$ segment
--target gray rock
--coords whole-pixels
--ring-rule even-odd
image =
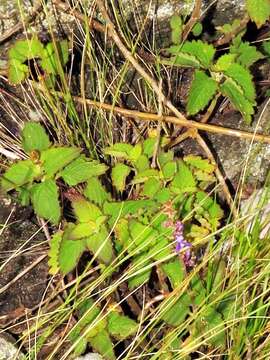
[[[74,360],[103,360],[103,357],[100,357],[102,356],[96,353],[89,353],[83,356],[78,357]]]
[[[0,360],[22,360],[24,357],[22,353],[18,350],[12,342],[12,341],[7,338],[9,337],[3,336],[1,333],[0,338]]]

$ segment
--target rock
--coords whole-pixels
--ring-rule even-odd
[[[172,15],[176,14],[180,14],[184,16],[190,15],[194,6],[194,0],[187,0],[183,1],[175,0],[154,0],[150,2],[147,0],[139,0],[135,1],[131,0],[122,0],[123,4],[123,14],[127,19],[131,19],[131,27],[136,29],[137,32],[141,31],[141,26],[143,26],[147,29],[154,28],[155,32],[154,36],[157,41],[159,46],[164,48],[169,45],[170,39],[170,29],[169,22]],[[211,23],[215,26],[220,26],[226,23],[231,23],[235,19],[241,19],[245,12],[245,0],[219,0],[215,1],[211,0],[202,0],[202,14],[208,16],[207,23]],[[155,28],[152,23],[149,27],[146,25],[153,21],[155,18]]]
[[[83,356],[78,357],[74,360],[103,360],[103,357],[100,357],[102,356],[96,353],[89,353]]]
[[[13,343],[14,342],[15,342],[11,336],[2,334],[0,336],[0,360],[15,360],[13,359],[21,360],[24,358],[23,354],[17,349]]]

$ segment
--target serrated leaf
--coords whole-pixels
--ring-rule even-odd
[[[105,225],[101,226],[99,232],[95,234],[90,235],[86,240],[87,245],[88,249],[96,255],[99,260],[106,264],[110,264],[113,258],[113,249],[111,240],[108,232],[105,226],[103,226]]]
[[[128,286],[130,290],[131,290],[139,286],[140,286],[149,280],[151,273],[152,269],[148,266],[152,263],[149,260],[149,258],[148,253],[142,253],[142,254],[138,256],[133,258],[132,263],[132,269],[134,269],[134,273],[139,272],[135,275],[131,274],[131,276],[128,281]]]
[[[102,216],[101,210],[95,205],[92,203],[82,198],[72,201],[72,205],[74,213],[77,218],[79,222],[83,223],[96,222],[98,218]]]
[[[216,62],[213,66],[213,70],[218,72],[227,70],[230,66],[230,65],[234,63],[237,56],[236,54],[225,54],[221,56],[220,56]]]
[[[174,154],[172,150],[166,152],[162,151],[158,154],[158,162],[161,167],[163,167],[166,163],[171,162],[172,162],[174,158]]]
[[[43,54],[41,62],[41,65],[44,70],[45,71],[50,74],[55,74],[55,75],[59,73],[59,66],[63,66],[67,63],[68,59],[68,44],[67,40],[63,40],[55,44],[53,43],[48,43],[45,48]]]
[[[40,159],[43,165],[43,167],[47,177],[50,177],[54,176],[57,172],[61,170],[73,160],[77,158],[80,154],[81,150],[79,148],[71,147],[55,147],[42,151],[41,154]]]
[[[127,338],[136,333],[138,326],[138,324],[133,320],[126,316],[125,316],[113,311],[109,313],[108,318],[108,332],[115,338],[119,340],[122,340]]]
[[[85,249],[85,241],[83,240],[75,240],[75,241],[63,238],[63,239],[60,246],[59,253],[59,266],[61,273],[65,275],[66,274],[73,270],[77,264],[82,253]]]
[[[230,47],[230,52],[231,54],[235,54],[237,57],[237,62],[238,62],[243,66],[248,68],[249,67],[256,62],[264,57],[262,53],[258,51],[257,50],[255,46],[251,46],[248,42],[243,42],[241,41],[239,45],[233,42]]]
[[[25,184],[30,183],[39,175],[40,171],[39,172],[39,167],[34,164],[33,164],[31,160],[23,160],[18,162],[11,165],[8,169],[3,175],[1,181],[1,188],[6,192],[21,186]]]
[[[133,163],[134,166],[138,172],[142,172],[147,169],[149,168],[149,161],[146,155],[145,156],[144,154],[140,156],[137,161]]]
[[[181,41],[182,32],[183,22],[181,17],[177,15],[173,15],[170,20],[170,24],[171,30],[172,28],[171,35],[172,43],[177,44],[179,44]]]
[[[165,179],[167,180],[172,179],[175,174],[177,170],[176,162],[172,161],[169,161],[171,162],[167,162],[164,166],[161,167],[162,174],[164,178]]]
[[[161,267],[164,272],[168,278],[170,282],[173,289],[180,287],[180,286],[185,278],[185,273],[186,271],[182,263],[181,263],[179,259],[175,259],[165,264],[162,264]]]
[[[213,60],[216,51],[213,45],[204,42],[200,40],[195,40],[191,41],[186,41],[183,45],[181,49],[181,52],[186,53],[190,55],[195,56],[202,66],[206,68],[209,68]]]
[[[104,154],[105,154],[117,157],[118,158],[129,159],[131,151],[133,150],[133,146],[131,144],[123,143],[117,143],[113,145],[104,149]]]
[[[210,77],[206,75],[203,71],[196,70],[189,94],[188,96],[187,109],[189,115],[193,115],[204,109],[217,92],[218,86],[216,81]]]
[[[136,163],[139,158],[142,154],[142,145],[139,143],[135,145],[130,152],[129,156],[129,160],[133,163]]]
[[[61,211],[60,210],[60,206],[58,198],[58,189],[55,182],[50,179],[48,179],[43,182],[33,185],[31,189],[31,201],[33,205],[35,213],[39,216],[45,219],[50,221],[54,224],[58,224],[60,220]]]
[[[49,273],[52,275],[54,275],[58,273],[59,269],[59,251],[62,240],[63,235],[63,231],[59,231],[55,233],[54,233],[51,239],[49,244],[50,246],[50,251],[49,249],[48,254],[49,259],[48,261],[49,269]]]
[[[129,228],[130,234],[136,247],[140,249],[140,250],[144,249],[145,251],[146,247],[153,246],[156,242],[158,235],[157,231],[150,226],[149,225],[145,225],[138,221],[134,219],[132,219],[129,223]]]
[[[185,163],[181,161],[178,166],[178,171],[175,176],[172,182],[171,183],[171,188],[175,191],[179,193],[180,192],[192,192],[196,190],[196,182],[191,170],[189,168]]]
[[[29,75],[29,70],[28,66],[20,62],[19,60],[15,59],[11,59],[8,64],[8,78],[10,82],[11,83],[15,85],[20,84],[23,80],[24,82],[25,78]]]
[[[131,170],[131,168],[130,167],[126,165],[121,163],[117,163],[113,168],[111,178],[112,176],[112,182],[115,187],[118,191],[125,191],[126,179],[129,174]]]
[[[133,184],[137,184],[145,182],[149,179],[153,177],[158,178],[159,178],[159,175],[158,170],[154,169],[147,169],[139,173],[133,178],[132,183]]]
[[[156,193],[156,192],[160,190],[162,185],[161,184],[160,180],[155,178],[150,178],[144,183],[143,192],[142,194],[150,198],[152,198]]]
[[[164,303],[164,308],[166,307],[167,310],[160,315],[161,319],[171,326],[177,326],[181,325],[184,321],[187,315],[189,314],[190,310],[189,308],[192,302],[190,296],[186,293],[185,292],[178,300],[174,302],[170,301],[171,305],[166,304],[166,306]]]
[[[40,151],[45,150],[49,148],[50,144],[49,138],[43,126],[40,124],[36,122],[27,122],[24,126],[22,133],[22,142],[23,148],[25,152],[29,153],[34,150]]]
[[[87,181],[87,185],[84,191],[84,195],[91,201],[100,206],[102,206],[105,201],[111,200],[111,195],[105,189],[102,185],[100,181],[97,177],[92,177]]]
[[[242,89],[238,86],[236,82],[231,79],[227,79],[224,83],[220,85],[220,90],[223,95],[229,98],[229,99],[236,109],[240,111],[243,116],[244,120],[249,124],[250,124],[252,119],[252,115],[254,114],[254,103],[249,101],[243,94],[243,93]]]
[[[149,251],[148,254],[149,257],[162,262],[163,261],[168,258],[171,254],[171,248],[168,241],[165,237],[159,237],[157,243],[152,246]]]
[[[245,98],[251,102],[255,101],[256,94],[255,87],[253,83],[251,74],[249,71],[239,64],[234,63],[236,64],[231,64],[231,65],[225,72],[224,70],[224,74],[233,80],[240,86],[243,91],[243,96],[244,94]]]
[[[220,32],[224,34],[234,33],[241,24],[241,20],[239,19],[233,19],[235,20],[231,23],[233,24],[225,24],[221,26],[217,26],[216,29]]]
[[[188,155],[183,158],[184,162],[195,167],[202,170],[207,173],[213,173],[215,169],[215,165],[211,164],[209,160],[207,159],[203,159],[199,156],[193,155]]]
[[[269,0],[246,0],[246,7],[251,20],[255,22],[258,28],[262,26],[269,18],[270,16],[270,4]]]
[[[102,330],[94,337],[90,339],[89,340],[90,343],[94,350],[101,354],[104,359],[107,360],[115,360],[116,358],[113,349],[113,345],[110,338],[108,333],[106,330]]]
[[[38,58],[42,56],[43,54],[44,49],[42,44],[38,39],[37,37],[33,37],[32,39],[20,40],[16,41],[14,45],[9,51],[8,56],[9,54],[9,59],[15,59],[22,63],[26,61],[27,59]]]
[[[130,239],[130,236],[128,224],[128,220],[121,218],[117,223],[114,230],[116,237],[121,246],[126,246]]]
[[[167,51],[171,53],[176,55],[175,56],[171,57],[171,65],[179,66],[196,68],[200,68],[201,66],[200,62],[199,61],[194,55],[191,55],[187,53],[181,52],[181,45],[174,45],[176,46],[171,46]]]
[[[69,234],[69,239],[71,240],[75,240],[83,238],[89,236],[94,233],[97,229],[97,226],[95,222],[91,221],[89,222],[77,224],[75,226]]]
[[[172,193],[171,195],[170,189],[166,188],[164,188],[162,189],[156,193],[156,194],[153,199],[154,200],[155,200],[160,203],[164,203],[168,201],[171,197]]]
[[[98,176],[104,174],[108,167],[104,164],[102,164],[97,161],[92,161],[86,160],[84,156],[80,156],[64,168],[58,176],[61,176],[68,185],[73,186],[86,181],[90,178],[94,176]]]
[[[153,154],[157,139],[156,137],[148,137],[143,143],[143,154],[150,158],[154,155]]]

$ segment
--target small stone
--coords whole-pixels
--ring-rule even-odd
[[[100,355],[97,353],[87,353],[89,354],[84,354],[86,355],[78,357],[74,360],[104,360],[104,358]]]
[[[13,344],[11,341],[10,341],[5,337],[1,335],[0,338],[0,360],[12,360],[16,359],[18,360],[22,360],[24,356],[23,355]]]

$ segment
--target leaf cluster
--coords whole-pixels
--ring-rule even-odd
[[[67,40],[63,40],[56,43],[50,42],[43,46],[42,42],[35,36],[30,39],[20,40],[16,41],[14,45],[10,50],[8,54],[9,59],[8,66],[8,77],[10,82],[15,85],[19,84],[29,77],[30,73],[30,68],[28,65],[29,60],[34,60],[36,72],[44,73],[45,80],[48,85],[53,85],[57,75],[61,73],[63,65],[64,67],[68,60],[68,44]]]

